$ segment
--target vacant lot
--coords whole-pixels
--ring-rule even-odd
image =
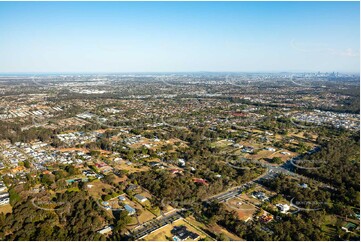
[[[5,214],[10,213],[12,212],[12,208],[10,204],[6,204],[8,205],[4,205],[0,206],[0,213],[4,213]]]
[[[257,207],[256,207],[247,201],[237,197],[229,200],[225,203],[230,211],[236,211],[238,215],[239,219],[243,220],[244,221],[251,219],[253,214],[257,211]]]
[[[156,216],[147,210],[145,208],[143,211],[142,209],[140,216],[138,218],[141,224],[146,222],[155,218]]]
[[[213,147],[223,148],[233,144],[233,143],[227,140],[220,140],[215,142],[214,141],[211,145],[211,147],[215,148]]]
[[[145,166],[137,167],[135,167],[136,163],[130,164],[132,165],[127,165],[126,163],[123,163],[115,165],[115,168],[121,170],[127,170],[129,174],[136,172],[139,172],[149,170],[149,167]]]
[[[77,148],[74,147],[70,148],[63,148],[57,149],[58,151],[63,152],[68,152],[77,151],[81,151],[85,153],[88,153],[89,151],[88,149],[82,148]]]
[[[197,227],[198,227],[205,231],[205,232],[210,231],[211,233],[218,234],[224,234],[229,240],[238,241],[243,240],[243,239],[234,234],[230,232],[224,228],[217,224],[212,225],[208,226],[207,225],[196,220],[193,216],[190,216],[186,218],[186,220]]]
[[[217,224],[216,224],[210,228],[211,230],[212,231],[218,234],[222,234],[226,236],[229,239],[227,240],[238,241],[242,241],[243,239],[232,233]]]
[[[112,186],[108,184],[106,184],[99,180],[95,180],[91,182],[87,185],[93,185],[91,188],[87,188],[90,195],[96,199],[102,198],[100,197],[104,194],[105,194],[102,190],[103,188],[108,189],[112,189]]]

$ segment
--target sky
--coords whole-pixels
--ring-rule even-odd
[[[0,2],[0,73],[80,72],[195,72],[199,71],[266,72],[297,72],[314,71],[329,72],[334,71],[360,73],[360,7],[359,2]]]

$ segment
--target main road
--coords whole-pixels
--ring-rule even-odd
[[[131,231],[132,237],[132,239],[136,240],[140,239],[153,232],[167,225],[167,224],[171,224],[175,221],[181,218],[180,210],[175,210],[170,213],[170,214],[162,216],[159,217],[142,224]]]
[[[292,171],[294,167],[292,164],[292,160],[300,159],[305,155],[300,155],[289,160],[283,164],[278,166],[274,166],[267,163],[263,163],[259,161],[255,161],[253,162],[267,169],[265,173],[251,181],[247,182],[243,184],[232,188],[225,192],[215,195],[204,200],[204,201],[209,202],[213,201],[216,202],[223,202],[228,200],[241,194],[245,189],[249,187],[254,183],[260,184],[264,181],[274,178],[280,174],[292,176],[315,181],[323,187],[331,189],[336,190],[336,188],[313,179],[299,174]],[[308,151],[308,155],[314,153],[320,150],[319,146],[312,149],[312,150]]]

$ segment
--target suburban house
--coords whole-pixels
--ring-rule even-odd
[[[7,193],[0,193],[0,205],[4,205],[9,204],[10,200],[9,195],[9,193],[5,192]]]
[[[0,192],[6,191],[7,189],[7,188],[3,182],[0,182]]]
[[[173,174],[183,173],[182,172],[182,171],[177,169],[173,169],[169,171]]]
[[[124,205],[125,210],[128,212],[128,215],[132,215],[136,213],[136,210],[132,207],[130,205],[126,204],[127,205]]]
[[[105,234],[111,232],[113,228],[112,226],[107,226],[102,229],[98,231],[98,233],[103,234]]]
[[[286,204],[276,204],[276,206],[280,211],[282,213],[286,213],[290,208],[290,206]]]
[[[356,229],[357,225],[353,223],[349,222],[348,222],[343,226],[340,228],[348,233],[349,232],[355,231],[354,230]]]
[[[179,158],[178,163],[180,167],[184,167],[185,165],[185,160],[184,159],[180,159]]]
[[[262,201],[265,201],[269,199],[265,194],[266,193],[262,192],[258,191],[259,192],[254,192],[252,195],[252,197],[256,198]]]
[[[172,235],[174,235],[173,238],[174,242],[175,241],[179,240],[177,241],[192,240],[196,240],[200,237],[199,235],[188,230],[186,226],[175,226],[171,231]]]
[[[138,185],[132,184],[131,184],[127,186],[126,191],[133,191],[137,189],[138,189]]]
[[[260,222],[265,223],[267,223],[273,220],[273,215],[271,214],[264,214],[259,218]]]
[[[193,178],[193,182],[199,184],[200,184],[208,186],[209,185],[207,181],[201,178]]]
[[[290,153],[288,152],[281,152],[282,155],[290,155]]]
[[[275,152],[276,150],[276,149],[271,147],[267,147],[264,149],[270,151]]]
[[[137,201],[141,203],[146,202],[148,199],[145,197],[139,194],[138,194],[134,196]]]
[[[308,188],[308,185],[306,183],[302,183],[301,185],[300,183],[300,187],[304,188]]]
[[[253,153],[254,152],[254,148],[250,146],[247,146],[243,148],[242,151],[244,153]]]

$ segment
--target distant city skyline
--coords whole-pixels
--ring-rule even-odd
[[[0,73],[84,73],[205,72],[269,72],[273,73],[286,72],[327,72],[360,73],[360,2],[0,2]]]

